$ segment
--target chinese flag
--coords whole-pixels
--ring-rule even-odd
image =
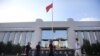
[[[46,12],[47,12],[53,7],[53,3],[52,3],[46,6]]]

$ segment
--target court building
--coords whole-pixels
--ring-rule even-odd
[[[73,49],[74,47],[75,42],[75,38],[78,37],[82,46],[83,42],[83,39],[85,39],[89,40],[90,43],[96,43],[97,41],[100,42],[100,21],[74,21],[73,19],[69,19],[66,21],[53,21],[55,22],[49,21],[44,21],[40,19],[38,19],[34,22],[25,22],[9,23],[0,23],[0,41],[6,43],[9,41],[12,41],[13,44],[17,44],[19,43],[21,45],[25,45],[28,43],[26,42],[31,42],[32,44],[32,48],[36,48],[35,47],[40,40],[42,44],[40,45],[43,47],[48,47],[49,41],[52,40],[53,40],[54,45],[59,48],[62,47],[66,48],[70,48]]]

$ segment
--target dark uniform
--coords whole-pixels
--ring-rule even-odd
[[[26,56],[29,56],[29,52],[31,49],[30,45],[27,45],[26,48]]]
[[[54,47],[52,43],[52,41],[49,45],[50,51],[49,56],[54,56],[53,51],[54,51]]]
[[[40,50],[41,46],[40,45],[40,41],[37,46],[36,44],[36,56],[40,56]]]

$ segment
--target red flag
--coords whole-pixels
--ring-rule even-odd
[[[47,6],[46,7],[46,12],[47,12],[53,7],[53,3],[52,3]]]

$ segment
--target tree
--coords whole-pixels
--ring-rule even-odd
[[[2,42],[0,42],[0,54],[5,52],[5,49],[6,45]]]
[[[92,54],[92,49],[89,41],[85,39],[83,39],[83,44],[82,49],[85,49],[87,55],[88,53],[89,55]]]

